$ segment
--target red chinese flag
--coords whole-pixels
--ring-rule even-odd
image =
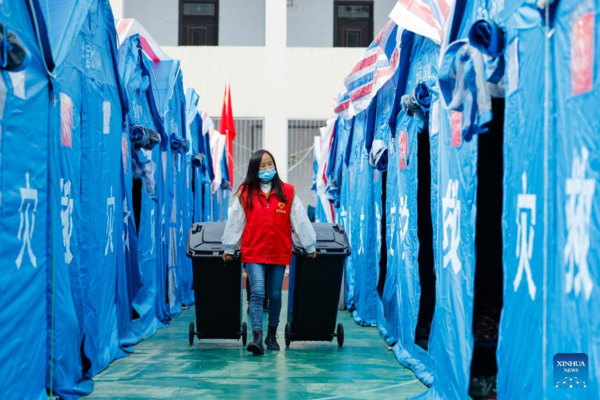
[[[219,133],[226,135],[227,139],[226,144],[227,164],[228,166],[230,183],[232,188],[234,187],[234,175],[233,140],[235,139],[236,135],[234,120],[232,110],[229,79],[227,81],[225,91],[221,117],[219,125]]]

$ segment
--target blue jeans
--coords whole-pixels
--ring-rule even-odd
[[[250,282],[251,293],[250,304],[250,311],[252,331],[262,331],[263,307],[263,302],[265,295],[265,275],[268,274],[268,298],[269,302],[268,309],[268,326],[277,327],[279,323],[279,319],[282,306],[282,285],[286,267],[281,265],[254,264],[250,263],[245,265]]]

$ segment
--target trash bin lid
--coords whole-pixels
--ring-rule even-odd
[[[218,256],[223,252],[224,248],[221,241],[225,229],[226,223],[224,222],[204,222],[200,223],[195,223],[189,231],[188,238],[187,255],[190,257],[214,257]],[[239,248],[235,250],[239,253]]]
[[[213,223],[203,224],[202,241],[204,243],[221,243],[222,238],[225,228],[226,223],[216,222],[218,223]]]
[[[337,224],[327,223],[313,223],[312,225],[316,235],[316,249],[319,254],[336,255],[346,256],[350,254],[350,245],[345,231],[343,227]],[[294,253],[299,255],[306,254],[306,252],[299,240],[298,236],[294,232],[293,237],[293,249]]]

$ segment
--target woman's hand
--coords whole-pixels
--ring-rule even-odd
[[[228,262],[233,260],[233,259],[232,255],[231,255],[227,253],[223,253],[223,256],[222,257],[224,262]]]
[[[308,255],[309,258],[314,259],[316,258],[317,254],[316,250],[315,252],[312,253]]]

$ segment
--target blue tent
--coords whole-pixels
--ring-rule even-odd
[[[349,191],[356,193],[364,193],[364,196],[351,196],[349,205],[351,238],[352,253],[348,261],[350,272],[346,279],[353,283],[347,293],[352,293],[351,303],[349,307],[356,322],[362,325],[377,325],[377,296],[378,268],[375,249],[377,240],[375,217],[374,194],[374,185],[375,175],[373,169],[369,167],[367,151],[365,147],[366,111],[355,117],[352,141],[349,165]]]
[[[349,168],[352,150],[352,146],[355,118],[337,122],[343,127],[339,128],[339,136],[338,151],[341,155],[341,159],[336,162],[336,166],[334,170],[334,176],[342,174],[341,181],[339,210],[336,210],[336,217],[338,221],[345,229],[351,244],[352,242],[352,203],[348,200],[353,197],[351,196],[352,192],[350,180],[351,176]],[[355,283],[354,270],[352,264],[352,257],[348,257],[345,262],[344,275],[344,304],[347,309],[351,309],[354,295],[354,287]],[[339,177],[334,177],[334,181],[339,182]]]
[[[36,40],[36,35],[25,2],[4,2],[0,8],[0,19],[8,31],[16,34],[32,58],[22,71],[8,72],[0,69],[0,166],[0,263],[2,274],[0,281],[0,337],[5,338],[0,348],[0,357],[3,361],[0,367],[0,392],[7,394],[18,393],[21,398],[46,399],[46,374],[49,354],[47,328],[47,317],[52,305],[52,297],[48,303],[45,295],[48,282],[53,283],[52,267],[46,254],[48,229],[48,135],[44,134],[48,124],[50,95],[44,58]],[[65,270],[60,264],[53,269],[60,273]],[[74,320],[66,316],[69,325]],[[35,159],[35,169],[31,161]],[[59,280],[65,279],[62,273]]]
[[[598,340],[600,329],[600,143],[598,136],[598,119],[597,112],[600,101],[600,90],[598,78],[600,74],[599,31],[599,5],[597,1],[584,2],[571,0],[565,0],[558,3],[554,25],[556,31],[553,44],[554,54],[548,64],[549,68],[554,67],[555,82],[549,86],[555,90],[552,114],[556,115],[555,128],[551,130],[547,146],[551,151],[549,165],[555,166],[555,188],[550,187],[547,199],[555,199],[555,230],[549,230],[548,250],[554,249],[555,253],[550,256],[545,290],[548,301],[544,319],[547,345],[544,362],[545,366],[556,365],[554,356],[558,353],[585,353],[588,358],[588,374],[585,393],[574,393],[571,398],[600,398],[600,344]],[[555,388],[559,380],[553,378],[553,369],[546,367],[543,385],[546,396],[558,397],[563,393]]]
[[[597,4],[563,0],[552,13],[548,22],[556,30],[549,43],[550,54],[543,46],[546,20],[534,2],[509,2],[497,19],[506,31],[506,47],[502,54],[505,61],[506,97],[505,132],[505,195],[511,202],[505,201],[504,223],[504,271],[505,275],[504,304],[500,328],[498,355],[498,393],[501,398],[564,398],[564,380],[555,375],[555,357],[560,353],[584,353],[590,366],[598,362],[600,348],[592,335],[600,329],[599,298],[597,289],[598,263],[598,219],[593,211],[599,205],[595,195],[598,179],[598,140],[594,140],[597,129],[592,123],[599,100],[592,76],[597,76],[598,70],[593,43],[597,40]],[[590,367],[585,390],[568,392],[569,398],[594,398],[600,396],[600,373]],[[526,350],[531,357],[518,357],[523,352],[522,341],[523,336],[535,338]]]
[[[51,188],[56,193],[54,209],[61,210],[60,224],[53,224],[54,239],[62,237],[65,264],[75,263],[68,268],[72,287],[63,286],[63,295],[73,297],[63,301],[64,309],[55,311],[55,315],[78,316],[79,334],[73,324],[68,325],[70,337],[63,342],[58,334],[55,342],[57,359],[71,365],[76,380],[81,367],[85,376],[91,377],[106,367],[113,360],[126,354],[120,350],[122,340],[129,343],[130,326],[120,326],[116,303],[118,284],[126,275],[124,246],[123,159],[123,137],[127,100],[117,70],[116,32],[109,2],[82,2],[64,1],[49,8],[43,4],[41,13],[48,28],[53,58],[56,68],[53,72],[55,93],[51,117],[52,129],[60,139],[51,149],[57,162],[51,164]],[[83,355],[75,351],[74,344],[82,343]],[[73,390],[77,396],[83,390],[65,387],[67,395]],[[60,258],[55,253],[54,260]],[[105,206],[99,207],[99,201]]]
[[[184,131],[185,135],[186,147],[184,154],[180,157],[179,178],[179,190],[178,199],[179,203],[178,258],[178,297],[182,306],[188,306],[194,304],[192,264],[190,259],[186,256],[187,240],[187,236],[193,222],[194,212],[193,173],[192,160],[194,153],[194,142],[198,140],[199,128],[197,117],[198,113],[197,104],[199,97],[193,89],[186,89],[185,94],[185,127]]]
[[[542,335],[543,225],[538,222],[543,220],[544,188],[544,123],[543,102],[544,74],[540,72],[540,60],[544,59],[542,16],[535,4],[530,2],[519,9],[515,9],[516,4],[507,2],[504,13],[496,17],[498,22],[506,27],[506,49],[502,57],[507,67],[505,72],[504,157],[504,210],[502,218],[504,251],[502,255],[504,268],[503,307],[499,330],[497,354],[498,372],[498,394],[500,398],[543,398],[542,375]],[[519,89],[519,81],[527,82],[527,90]],[[531,338],[527,348],[523,348],[523,337]],[[526,239],[531,236],[534,240],[530,242]],[[522,357],[525,350],[529,356]]]
[[[475,263],[475,236],[477,177],[477,137],[468,142],[460,138],[460,123],[456,113],[440,107],[439,116],[439,132],[436,137],[437,143],[432,141],[432,195],[432,206],[436,283],[436,306],[429,341],[428,353],[431,360],[428,364],[433,375],[433,383],[430,390],[421,398],[468,398],[470,382],[470,369],[473,350],[473,331],[472,327]],[[460,37],[465,37],[474,18],[477,6],[474,2],[458,1],[457,9],[464,7],[463,15],[455,13],[449,43]]]
[[[394,137],[390,139],[388,143],[390,158],[387,180],[388,246],[388,276],[383,291],[381,315],[391,328],[381,333],[393,347],[393,352],[401,363],[415,371],[418,378],[428,385],[432,384],[432,376],[427,364],[427,351],[416,344],[416,331],[420,311],[422,293],[420,280],[419,263],[428,260],[421,257],[421,252],[428,249],[419,241],[422,227],[421,217],[427,224],[426,214],[419,208],[418,195],[419,187],[429,188],[428,182],[419,182],[419,175],[429,176],[418,169],[427,167],[428,154],[423,154],[419,144],[421,136],[430,134],[429,141],[433,143],[430,154],[434,152],[437,139],[433,130],[428,129],[427,109],[419,116],[414,115],[405,108],[396,117]],[[435,66],[439,55],[439,47],[424,37],[404,32],[402,51],[410,55],[399,68],[399,79],[395,102],[400,102],[400,96],[404,94],[413,94],[419,85],[431,86],[436,74]],[[434,268],[426,264],[423,268]],[[421,160],[421,156],[425,161],[425,165]],[[436,208],[432,205],[432,211]]]
[[[181,305],[177,298],[178,230],[177,183],[182,179],[177,179],[184,136],[185,95],[183,89],[181,72],[178,60],[163,60],[151,63],[157,86],[153,86],[157,107],[163,118],[163,127],[168,139],[166,144],[161,143],[161,152],[159,163],[162,174],[162,182],[159,186],[160,221],[159,226],[160,238],[159,261],[157,265],[157,274],[158,282],[168,282],[167,286],[159,285],[157,293],[157,307],[159,320],[167,324],[171,318],[179,313]],[[168,296],[168,303],[163,302]]]
[[[134,322],[135,329],[140,338],[147,338],[153,335],[161,325],[157,320],[155,307],[157,286],[156,275],[156,245],[152,228],[156,226],[156,188],[156,165],[153,160],[152,153],[158,154],[158,144],[149,150],[150,142],[153,131],[161,142],[167,140],[162,127],[162,120],[156,107],[153,92],[150,86],[154,84],[148,64],[148,60],[142,50],[139,35],[133,35],[125,40],[119,49],[119,71],[127,92],[131,110],[128,115],[130,163],[131,172],[127,171],[125,175],[125,190],[128,197],[128,204],[133,204],[132,194],[133,186],[132,178],[141,180],[141,189],[137,195],[141,197],[138,223],[139,229],[135,231],[135,221],[131,221],[129,225],[130,232],[129,241],[133,238],[137,239],[137,247],[130,249],[130,263],[134,268],[131,275],[136,281],[136,290],[131,295],[132,307],[140,317]],[[130,217],[134,215],[133,210],[129,209]]]

